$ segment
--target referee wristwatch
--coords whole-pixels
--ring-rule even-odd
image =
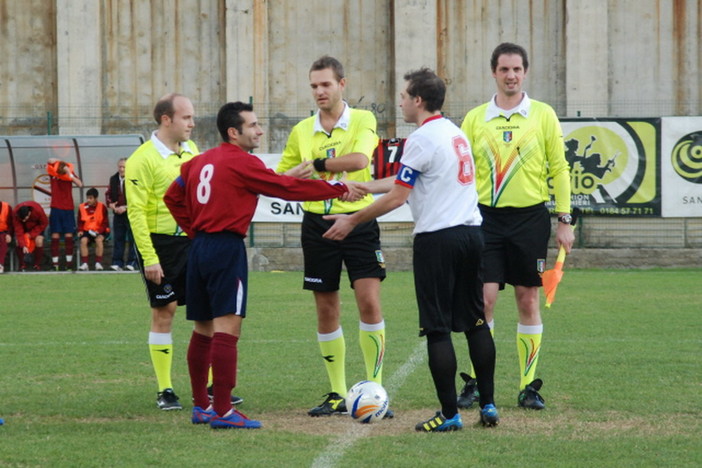
[[[572,224],[572,221],[573,219],[571,214],[564,214],[557,217],[558,222],[568,225]]]

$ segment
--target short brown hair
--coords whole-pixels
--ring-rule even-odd
[[[500,55],[520,55],[522,58],[522,62],[524,70],[527,71],[529,66],[528,58],[526,50],[522,47],[518,45],[513,43],[505,42],[497,46],[493,52],[491,58],[491,67],[493,74],[496,70],[497,65]]]
[[[175,98],[180,97],[184,97],[183,95],[176,93],[171,93],[166,95],[159,99],[154,108],[153,112],[154,118],[157,124],[161,126],[161,117],[165,115],[172,119],[175,113],[174,102]]]
[[[322,70],[327,69],[331,69],[333,72],[337,81],[341,81],[345,77],[343,65],[336,58],[326,55],[321,57],[314,62],[310,68],[309,72]]]
[[[435,72],[425,67],[418,70],[407,72],[404,76],[404,80],[407,81],[407,93],[413,97],[420,97],[424,102],[426,111],[433,112],[441,110],[445,99],[446,87],[444,80],[437,76]]]

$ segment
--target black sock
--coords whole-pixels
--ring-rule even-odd
[[[442,414],[448,419],[454,417],[458,411],[455,378],[457,367],[456,358],[451,339],[450,333],[432,333],[427,336],[428,361],[430,370],[441,406]]]
[[[494,376],[496,352],[492,335],[487,327],[483,327],[466,332],[471,359],[476,375],[477,385],[480,396],[480,406],[481,408],[488,404],[494,404]]]

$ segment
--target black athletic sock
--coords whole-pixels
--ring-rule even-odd
[[[496,353],[493,338],[488,327],[482,327],[465,333],[467,340],[472,363],[476,374],[477,385],[480,396],[480,406],[481,408],[487,404],[494,404],[494,377]]]
[[[455,378],[457,367],[456,358],[450,335],[449,333],[435,333],[427,335],[428,362],[441,408],[442,414],[448,419],[454,417],[458,411]]]

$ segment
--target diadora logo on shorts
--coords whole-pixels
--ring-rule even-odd
[[[173,296],[174,296],[172,285],[169,283],[170,284],[165,284],[163,287],[163,292],[166,294],[159,294],[155,295],[156,299],[167,299]]]
[[[537,259],[537,270],[539,273],[543,273],[545,270],[545,266],[546,262],[545,259]]]
[[[304,281],[310,283],[315,283],[322,284],[323,282],[321,278],[304,277]]]

